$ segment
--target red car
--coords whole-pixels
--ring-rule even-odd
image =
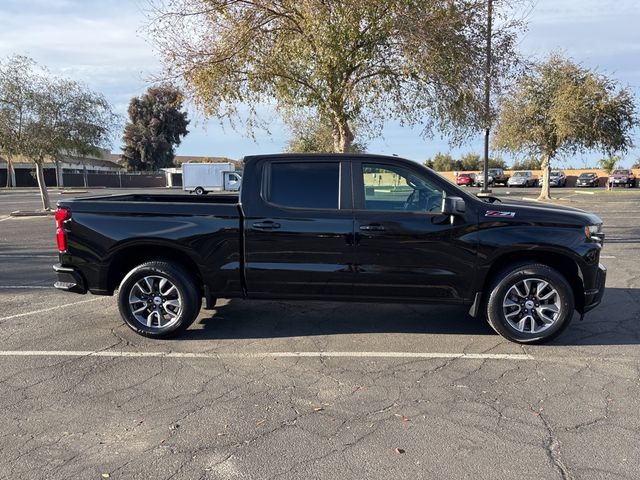
[[[462,173],[464,174],[459,174],[456,178],[456,184],[460,186],[460,185],[465,186],[473,186],[475,182],[475,174],[471,173]]]

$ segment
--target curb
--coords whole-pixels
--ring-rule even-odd
[[[55,215],[55,213],[52,209],[52,211],[15,211],[10,213],[9,216],[12,217],[38,217],[51,216]]]

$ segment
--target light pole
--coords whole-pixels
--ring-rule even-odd
[[[484,113],[485,121],[484,144],[483,175],[484,173],[483,183],[483,187],[480,194],[491,194],[488,184],[489,138],[491,125],[490,112],[490,99],[491,77],[491,49],[492,27],[492,18],[493,0],[488,0],[487,23],[485,71],[485,86]]]

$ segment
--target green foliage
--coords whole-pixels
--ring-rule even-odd
[[[541,169],[542,159],[534,157],[530,157],[525,159],[514,162],[510,169],[514,170],[537,170]]]
[[[453,158],[449,153],[442,153],[438,152],[433,158],[433,169],[437,171],[450,171],[455,169],[456,163]]]
[[[13,56],[0,63],[0,149],[9,156],[20,155],[28,158],[34,162],[44,210],[49,209],[50,204],[44,180],[43,165],[45,158],[56,160],[63,154],[76,154],[83,155],[96,152],[100,146],[105,146],[110,142],[113,125],[117,119],[106,99],[101,95],[72,80],[55,77],[27,57]]]
[[[467,153],[461,157],[459,161],[457,170],[466,171],[473,171],[482,169],[482,160],[480,155],[472,153]]]
[[[611,175],[616,168],[621,159],[619,155],[614,155],[607,157],[603,158],[598,161],[598,165],[608,174],[606,175]]]
[[[479,171],[483,169],[483,160],[478,154],[470,153],[465,154],[458,159],[454,159],[450,153],[442,153],[438,152],[431,158],[425,160],[423,164],[437,171]],[[499,157],[493,158],[490,157],[488,162],[489,168],[507,168],[506,162]]]
[[[352,128],[355,123],[377,131],[386,119],[398,119],[405,123],[426,125],[424,134],[429,134],[435,125],[442,131],[459,133],[468,132],[484,124],[486,119],[480,96],[484,83],[486,20],[486,2],[476,0],[304,0],[253,0],[238,2],[223,0],[157,0],[150,26],[150,35],[162,55],[167,75],[180,80],[195,102],[205,113],[223,119],[246,119],[245,106],[249,108],[247,126],[250,130],[261,123],[256,108],[262,103],[272,103],[283,113],[315,109],[332,124],[333,151],[348,151],[353,138]],[[495,88],[514,61],[516,22],[503,18],[493,35],[494,61],[492,70]]]
[[[640,169],[640,158],[638,158],[632,166],[632,168],[636,169]]]
[[[631,132],[638,122],[632,95],[628,89],[619,87],[613,80],[582,67],[556,54],[547,61],[536,65],[531,72],[521,77],[513,90],[503,99],[494,144],[497,148],[515,152],[525,151],[529,154],[542,157],[542,166],[544,178],[541,198],[549,198],[549,183],[547,178],[551,161],[558,155],[596,149],[611,154],[618,151],[625,151],[632,146]]]
[[[620,89],[614,81],[590,71],[554,54],[547,62],[535,66],[532,72],[519,79],[514,90],[504,98],[494,141],[496,147],[515,152],[524,150],[534,155],[553,157],[563,152],[574,153],[585,150],[598,149],[608,152],[625,151],[632,145],[631,131],[638,121],[632,96],[628,89]]]
[[[176,88],[166,85],[149,88],[143,96],[132,98],[128,108],[129,120],[124,130],[123,139],[123,157],[128,169],[134,171],[156,171],[160,169],[174,166],[175,147],[181,143],[182,138],[188,133],[187,126],[189,122],[186,112],[182,110],[183,106],[183,96]]]

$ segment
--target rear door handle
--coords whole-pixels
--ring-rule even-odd
[[[260,222],[252,224],[252,228],[264,230],[270,230],[279,229],[281,225],[272,221],[266,221],[264,222]]]
[[[371,224],[369,225],[362,225],[358,228],[363,231],[383,231],[385,230],[384,226],[383,226],[379,224]]]

